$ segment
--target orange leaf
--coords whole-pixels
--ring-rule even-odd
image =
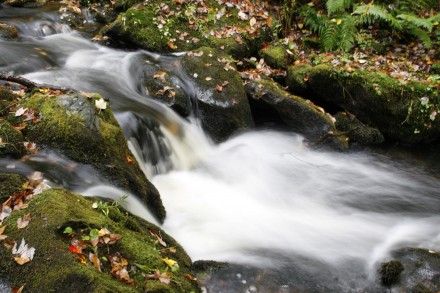
[[[69,251],[74,253],[77,254],[82,254],[82,248],[76,245],[71,245],[68,249]]]
[[[215,88],[218,92],[222,92],[223,88],[222,86],[217,84]]]

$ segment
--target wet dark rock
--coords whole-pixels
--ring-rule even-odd
[[[190,115],[192,111],[192,107],[188,96],[184,90],[181,80],[176,76],[174,72],[166,71],[161,71],[154,66],[146,68],[144,80],[144,85],[149,95],[155,99],[165,104],[170,107],[176,112],[183,117],[186,117]]]
[[[203,129],[216,141],[221,141],[226,139],[234,133],[246,129],[252,128],[254,125],[248,100],[240,77],[230,63],[231,57],[217,50],[206,47],[203,47],[186,56],[182,60],[182,69],[194,85],[195,91],[192,102],[195,102],[195,116],[200,119]]]
[[[401,262],[397,260],[393,260],[382,264],[379,270],[380,279],[382,284],[385,286],[389,287],[397,283],[399,279],[401,273],[404,269],[404,268]]]
[[[259,120],[258,116],[263,115],[269,115],[268,109],[272,109],[272,115],[276,115],[278,119],[295,131],[303,135],[312,142],[319,144],[324,142],[329,143],[335,146],[339,149],[347,149],[347,139],[343,136],[332,136],[331,133],[336,133],[336,129],[331,116],[323,111],[323,109],[313,104],[313,103],[298,96],[292,95],[280,88],[274,82],[267,80],[251,81],[245,86],[246,92],[251,102],[252,110],[256,120]]]
[[[353,116],[344,112],[339,112],[334,116],[336,120],[335,124],[337,129],[341,131],[346,132],[346,136],[347,136],[353,141],[365,145],[380,144],[384,142],[384,137],[377,128],[370,127],[364,124]]]

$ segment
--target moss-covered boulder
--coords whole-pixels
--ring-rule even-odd
[[[72,160],[94,167],[109,182],[134,194],[141,198],[161,223],[165,217],[165,210],[162,204],[158,191],[147,179],[128,148],[127,143],[120,127],[107,103],[97,94],[82,94],[74,92],[62,94],[41,88],[25,99],[20,101],[21,107],[30,109],[40,117],[39,122],[31,123],[23,130],[26,139],[48,148],[60,151]],[[24,118],[11,116],[9,120],[18,120]]]
[[[314,67],[304,66],[300,68],[289,68],[289,74],[294,73],[288,80],[296,82],[288,84],[294,92],[297,87],[301,90],[305,87],[300,84],[302,79],[305,83],[308,94],[315,99],[353,113],[359,120],[366,124],[379,129],[388,139],[411,143],[430,142],[440,138],[440,118],[436,115],[440,109],[440,94],[433,85],[427,85],[415,82],[405,83],[381,73],[370,73],[358,70],[351,73],[344,70],[336,70],[330,65],[322,64]]]
[[[31,200],[27,209],[13,212],[3,223],[6,228],[3,234],[8,236],[7,241],[15,241],[18,247],[23,239],[30,249],[35,248],[33,259],[21,265],[15,261],[10,248],[0,244],[0,279],[5,280],[13,289],[25,285],[26,292],[137,292],[200,292],[198,284],[183,275],[191,273],[189,269],[191,261],[183,249],[170,237],[159,228],[141,219],[126,213],[120,207],[111,207],[106,214],[102,210],[93,208],[93,201],[63,189],[49,189]],[[101,231],[94,237],[103,237],[106,230],[114,235],[93,246],[93,231]],[[25,228],[20,229],[16,226],[18,218],[22,218],[27,214],[31,215],[29,223]],[[119,265],[112,261],[116,259],[120,260]],[[159,244],[159,238],[166,247]],[[168,259],[173,262],[167,264]]]
[[[384,142],[384,138],[378,129],[368,126],[364,124],[355,117],[345,112],[339,112],[334,116],[336,120],[335,125],[338,130],[346,133],[346,135],[353,141],[365,145],[380,144]]]
[[[335,126],[331,116],[323,111],[323,109],[315,105],[311,102],[300,97],[289,94],[272,81],[265,80],[249,82],[245,87],[246,91],[251,103],[252,111],[255,117],[255,121],[260,119],[256,116],[264,115],[275,116],[295,131],[301,133],[312,142],[321,143],[325,141],[330,143],[340,149],[347,149],[347,138],[344,136],[337,136]],[[269,116],[263,119],[270,119]]]
[[[7,40],[14,39],[18,38],[18,33],[17,28],[9,24],[3,23],[0,22],[0,39],[5,39]]]
[[[17,193],[23,190],[23,183],[24,185],[26,181],[27,183],[27,178],[19,174],[9,173],[1,173],[0,176],[0,202],[2,203],[6,201],[13,193]]]
[[[309,64],[297,64],[299,65],[289,66],[288,65],[287,72],[286,82],[288,86],[290,91],[297,95],[304,96],[308,95],[308,82],[307,84],[308,76],[310,71],[313,67]]]
[[[264,48],[259,51],[259,56],[264,59],[265,63],[269,65],[270,67],[278,69],[285,69],[290,63],[294,61],[294,57],[287,52],[287,47],[283,45],[279,44],[270,44],[270,45]]]
[[[150,51],[162,53],[173,52],[190,51],[202,46],[210,46],[216,48],[221,48],[227,53],[237,58],[248,56],[256,52],[263,42],[270,38],[269,27],[265,21],[257,21],[250,26],[250,19],[254,17],[252,13],[256,13],[257,9],[250,9],[246,11],[237,9],[238,5],[230,5],[214,0],[207,0],[203,1],[149,1],[135,5],[119,15],[115,21],[101,31],[109,38],[111,43],[116,46],[142,48]],[[267,14],[261,13],[258,19],[271,17]],[[253,6],[259,3],[252,3]]]
[[[0,121],[0,158],[11,156],[9,157],[19,158],[25,154],[25,148],[23,142],[23,136],[20,131],[16,130],[7,120]]]
[[[219,51],[207,47],[203,47],[195,51],[191,54],[187,54],[182,60],[182,68],[195,87],[195,94],[193,102],[196,103],[196,111],[195,115],[199,117],[204,129],[214,140],[219,141],[224,140],[237,131],[253,127],[253,121],[248,100],[240,77],[233,66],[230,63],[231,58]]]

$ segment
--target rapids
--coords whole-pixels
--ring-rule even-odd
[[[233,275],[226,277],[223,282],[230,283],[228,291],[222,291],[208,281],[206,285],[211,292],[260,292],[256,279],[244,280],[247,270],[252,271],[256,267],[266,272],[272,290],[287,292],[294,287],[315,292],[381,292],[375,285],[376,264],[386,258],[391,250],[409,246],[440,250],[440,183],[436,177],[437,172],[383,152],[365,149],[342,153],[311,149],[304,145],[301,136],[285,130],[263,129],[240,134],[216,146],[203,133],[197,123],[197,112],[187,122],[165,106],[149,98],[142,84],[143,72],[149,68],[175,68],[183,88],[192,96],[195,92],[183,75],[178,75],[179,56],[163,56],[143,51],[129,52],[107,48],[91,42],[81,34],[60,23],[55,14],[37,10],[3,8],[0,12],[0,21],[15,24],[21,33],[18,41],[0,41],[0,70],[23,76],[33,81],[72,88],[83,91],[98,92],[110,100],[111,106],[128,139],[130,147],[146,173],[160,192],[168,215],[163,228],[180,242],[194,260],[200,259],[226,261],[239,265]],[[59,154],[50,151],[25,163],[0,160],[0,171],[5,172],[8,164],[15,163],[20,170],[41,170],[53,185],[62,185],[86,195],[98,194],[116,199],[126,192],[105,184],[102,179],[86,166],[81,166],[75,174],[62,172],[68,160]],[[154,221],[134,196],[130,196],[127,208],[149,220]]]

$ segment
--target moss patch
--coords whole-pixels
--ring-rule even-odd
[[[9,156],[13,157],[18,158],[24,155],[25,149],[23,143],[23,137],[21,133],[15,129],[6,121],[0,121],[0,157],[5,157]]]
[[[0,202],[2,203],[6,201],[13,193],[17,193],[21,191],[24,183],[27,182],[27,178],[19,174],[3,173],[1,174],[0,175]]]
[[[147,222],[120,211],[119,222],[115,222],[100,212],[92,208],[92,201],[62,189],[51,189],[44,192],[30,202],[29,208],[25,211],[14,212],[4,221],[7,226],[4,234],[8,235],[8,239],[20,242],[23,238],[28,245],[35,248],[35,255],[32,261],[21,266],[13,260],[11,252],[2,245],[0,249],[0,276],[8,281],[12,287],[19,287],[25,283],[27,292],[178,292],[200,292],[196,282],[186,279],[183,275],[190,272],[187,265],[190,261],[187,255],[173,240],[157,227]],[[99,248],[98,253],[101,257],[110,257],[109,253],[118,253],[129,261],[128,269],[131,276],[135,281],[135,286],[128,285],[112,277],[108,270],[98,271],[89,262],[85,265],[78,261],[77,256],[69,251],[70,241],[68,236],[62,232],[68,226],[76,229],[80,227],[107,228],[113,233],[121,234],[122,238],[113,246]],[[146,280],[140,270],[134,271],[134,264],[144,265],[154,270],[170,274],[173,281],[168,285],[162,283],[158,280]],[[148,227],[160,232],[166,242],[177,249],[177,253],[173,254],[159,246],[155,238],[147,232]],[[25,229],[16,229],[16,223],[18,217],[22,217],[25,213],[30,213],[31,221]],[[170,272],[163,260],[164,256],[178,261],[180,268],[177,272]],[[135,221],[140,229],[133,230],[127,223]],[[101,259],[105,268],[105,259]]]

